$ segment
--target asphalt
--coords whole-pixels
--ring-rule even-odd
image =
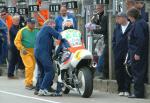
[[[37,96],[33,94],[35,92],[32,90],[26,90],[24,87],[24,82],[23,78],[22,78],[15,80],[10,80],[5,76],[1,76],[0,79],[0,103],[150,103],[150,99],[130,99],[126,97],[121,97],[116,94],[109,93],[103,92],[102,92],[95,90],[90,98],[83,98],[77,93],[72,91],[71,93],[67,95],[63,95],[62,97],[49,97],[51,96],[43,97]]]

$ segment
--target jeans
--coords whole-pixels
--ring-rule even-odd
[[[45,89],[48,90],[51,85],[52,85],[54,77],[54,70],[52,60],[51,61],[50,57],[48,53],[40,53],[40,55],[36,54],[35,55],[36,60],[38,67],[39,72],[38,75],[38,80],[36,86],[36,90],[43,89],[41,90]]]

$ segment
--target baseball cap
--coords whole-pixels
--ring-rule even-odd
[[[31,18],[27,18],[26,22],[32,23],[35,24],[36,22],[36,20],[35,19],[30,17]]]

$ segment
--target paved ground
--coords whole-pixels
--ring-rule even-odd
[[[64,95],[63,97],[41,97],[33,95],[33,92],[35,91],[31,91],[24,89],[23,80],[24,79],[13,80],[9,80],[5,77],[0,77],[0,103],[150,103],[150,99],[129,99],[125,97],[119,97],[118,95],[105,93],[97,91],[94,91],[94,92],[91,98],[82,98],[76,93],[72,92],[68,95]]]

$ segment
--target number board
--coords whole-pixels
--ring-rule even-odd
[[[99,0],[98,3],[105,4],[109,4],[109,0]]]
[[[26,8],[19,8],[18,11],[19,14],[22,15],[28,15],[28,9]]]
[[[8,12],[11,13],[16,13],[16,7],[8,7]]]
[[[4,6],[0,6],[0,12],[3,12],[1,11],[7,7]]]
[[[39,11],[39,6],[37,5],[29,5],[28,9],[29,11],[30,12],[34,12]]]
[[[60,9],[60,4],[52,4],[50,5],[49,6],[49,11],[52,12],[58,12]]]
[[[77,9],[78,8],[78,4],[77,1],[72,1],[68,2],[64,2],[61,4],[66,5],[67,8],[70,9]]]

